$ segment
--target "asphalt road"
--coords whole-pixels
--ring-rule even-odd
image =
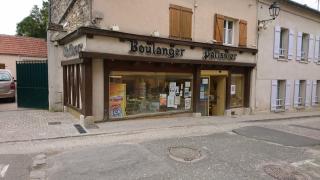
[[[29,175],[30,167],[32,163],[32,159],[31,156],[27,155],[0,155],[0,180],[24,180],[29,179]]]
[[[181,179],[185,180],[202,179],[209,179],[226,180],[235,179],[239,180],[256,179],[267,180],[273,178],[264,171],[265,166],[270,165],[277,165],[283,167],[292,166],[298,164],[297,166],[306,177],[312,177],[314,172],[318,173],[314,177],[320,178],[320,162],[314,154],[306,153],[304,149],[283,146],[262,141],[259,141],[230,133],[225,133],[207,136],[160,140],[136,144],[122,144],[111,146],[97,146],[69,151],[50,157],[49,160],[48,179],[53,180],[69,179],[67,180],[93,179],[97,180],[102,179],[126,180],[131,179]],[[184,162],[173,159],[169,151],[171,147],[178,147],[189,148],[200,151],[201,155],[200,160],[193,162]],[[314,165],[307,171],[306,165],[310,160]],[[187,155],[193,155],[187,152],[180,152],[180,156]]]

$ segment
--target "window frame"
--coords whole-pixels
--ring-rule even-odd
[[[234,44],[235,29],[235,25],[236,21],[228,18],[225,18],[224,20],[224,24],[225,26],[226,24],[226,28],[224,25],[224,32],[223,43],[225,45],[233,46]],[[229,22],[232,22],[232,36],[231,43],[226,42],[226,40],[230,39],[229,38],[228,29],[229,31],[228,27],[229,29]]]

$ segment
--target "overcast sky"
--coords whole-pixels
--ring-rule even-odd
[[[21,21],[24,17],[28,16],[31,10],[34,5],[38,5],[40,8],[42,5],[42,0],[2,0],[0,7],[0,22],[1,26],[0,27],[0,34],[7,34],[12,35],[16,34],[16,24]],[[317,8],[317,4],[318,0],[294,0],[296,1],[314,8]]]

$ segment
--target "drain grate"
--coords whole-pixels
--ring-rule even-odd
[[[306,175],[299,172],[292,167],[288,166],[274,165],[268,165],[264,166],[264,172],[274,178],[278,180],[310,180],[310,178]]]
[[[194,162],[199,160],[202,159],[201,151],[193,148],[185,147],[170,147],[169,150],[169,157],[170,157],[174,160],[181,162]]]
[[[57,121],[55,122],[48,122],[48,125],[61,125],[62,123]]]
[[[79,124],[75,124],[74,127],[77,129],[80,134],[82,134],[87,133],[85,129]]]

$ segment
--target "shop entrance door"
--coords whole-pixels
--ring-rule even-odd
[[[220,116],[224,115],[225,111],[226,101],[226,84],[228,72],[222,71],[203,71],[205,72],[201,72],[201,76],[200,97],[200,108],[202,116]]]

